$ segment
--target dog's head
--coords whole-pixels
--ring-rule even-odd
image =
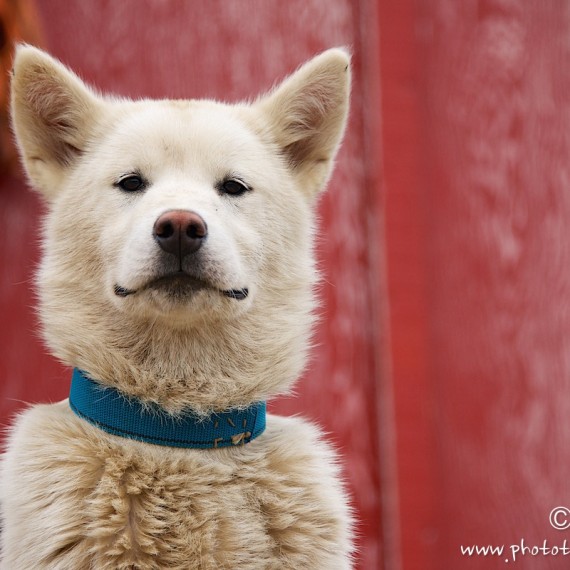
[[[349,90],[349,58],[342,49],[329,50],[311,60],[270,93],[251,104],[228,105],[211,101],[129,101],[99,96],[61,64],[36,48],[24,46],[17,49],[12,86],[13,125],[30,182],[46,197],[49,207],[44,234],[44,256],[39,274],[40,312],[47,342],[62,360],[139,396],[156,400],[172,409],[191,404],[198,409],[242,404],[285,388],[302,369],[311,320],[312,290],[315,280],[312,244],[315,197],[327,182],[346,122]]]

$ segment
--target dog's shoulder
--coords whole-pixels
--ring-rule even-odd
[[[287,469],[300,468],[308,474],[313,475],[313,470],[317,471],[320,478],[331,476],[336,478],[339,474],[338,453],[328,440],[328,435],[316,424],[299,416],[289,417],[268,415],[268,425],[264,443],[267,454],[278,453]],[[300,465],[292,465],[287,459],[295,463]]]
[[[267,433],[260,442],[265,448],[261,464],[263,468],[258,472],[256,483],[263,512],[272,514],[266,521],[274,537],[283,534],[284,543],[294,535],[297,549],[307,554],[305,567],[349,568],[353,525],[353,513],[348,503],[339,461],[339,453],[329,442],[328,435],[317,425],[300,417],[282,417],[269,415]],[[320,558],[327,551],[330,557],[324,564]],[[301,557],[296,563],[301,567]],[[343,561],[339,567],[339,560]]]
[[[55,404],[39,404],[33,405],[21,412],[16,418],[8,434],[5,455],[8,459],[12,455],[26,455],[30,461],[36,460],[41,461],[43,457],[49,457],[52,463],[58,458],[57,450],[68,450],[62,457],[68,457],[70,448],[81,444],[82,424],[69,408],[68,401],[64,400]]]
[[[1,537],[3,568],[47,568],[52,561],[55,567],[60,551],[70,549],[65,558],[71,567],[80,567],[87,555],[87,545],[79,540],[86,521],[85,514],[78,506],[77,495],[94,483],[93,469],[85,469],[85,439],[80,436],[80,427],[65,401],[57,404],[47,405],[35,405],[20,413],[9,432],[0,465],[0,501],[5,527]],[[44,526],[41,521],[55,521]]]
[[[76,495],[77,489],[86,489],[92,486],[96,478],[96,472],[100,463],[100,454],[93,454],[93,439],[85,436],[85,429],[95,429],[80,420],[73,414],[66,400],[55,404],[39,404],[30,407],[19,414],[9,432],[1,462],[0,481],[0,497],[4,511],[10,512],[11,506],[26,504],[31,508],[43,508],[45,503],[55,504],[56,500],[61,508],[71,507],[70,498]]]

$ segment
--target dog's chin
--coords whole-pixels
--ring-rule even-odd
[[[167,316],[175,314],[185,318],[191,315],[198,316],[206,312],[212,316],[218,312],[216,308],[226,313],[234,313],[235,311],[229,308],[227,299],[232,300],[229,307],[240,305],[239,313],[248,303],[239,302],[247,297],[249,292],[247,288],[234,290],[224,290],[206,280],[194,277],[185,273],[175,273],[153,279],[135,289],[129,289],[118,285],[114,287],[115,296],[121,298],[131,298],[133,302],[128,304],[136,312],[142,310],[144,314],[149,312]]]
[[[218,289],[203,280],[195,278],[186,274],[174,274],[161,277],[150,282],[143,286],[141,292],[145,291],[152,294],[162,295],[176,302],[188,302],[200,292],[210,290],[216,292]]]

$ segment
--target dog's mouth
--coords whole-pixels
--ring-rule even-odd
[[[231,299],[240,300],[246,299],[250,291],[246,287],[238,289],[221,289],[205,280],[190,275],[184,272],[171,273],[149,281],[137,289],[128,289],[116,283],[114,287],[114,294],[120,297],[126,297],[146,291],[152,290],[161,292],[171,297],[180,298],[186,298],[191,296],[202,290],[208,290],[217,292]]]

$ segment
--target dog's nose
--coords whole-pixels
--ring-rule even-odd
[[[176,255],[181,259],[187,255],[196,252],[201,246],[207,235],[207,227],[206,223],[201,216],[194,212],[183,210],[173,210],[163,213],[156,221],[153,228],[153,236],[164,251]]]

